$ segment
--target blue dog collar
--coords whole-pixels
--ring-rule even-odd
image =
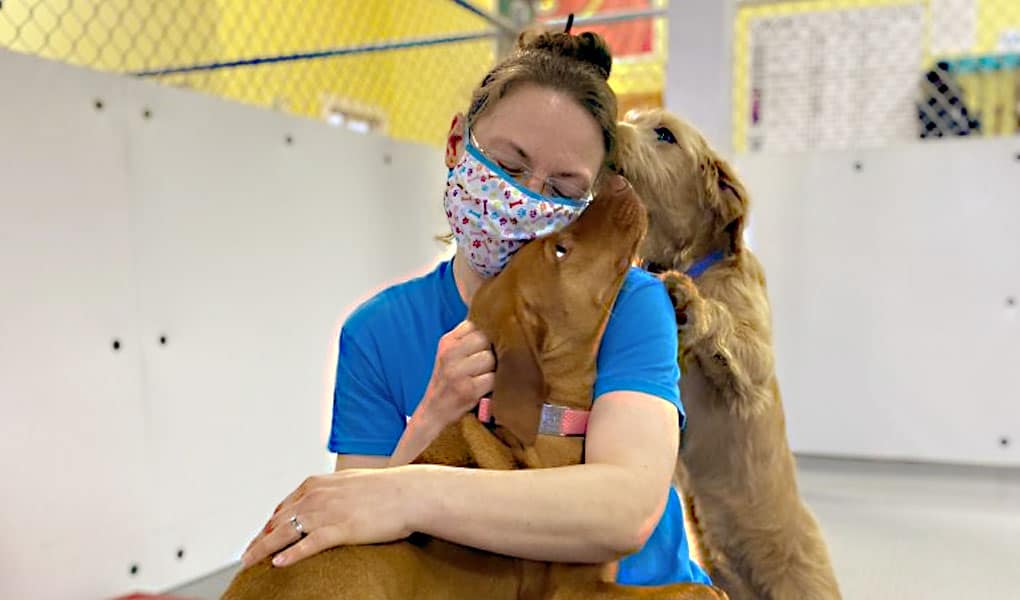
[[[716,250],[716,251],[706,256],[699,260],[684,273],[694,280],[706,271],[712,266],[724,258],[726,254],[721,250]]]

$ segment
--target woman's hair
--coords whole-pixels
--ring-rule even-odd
[[[480,116],[509,92],[516,84],[533,83],[567,94],[592,115],[601,130],[605,154],[599,175],[603,175],[615,161],[617,133],[617,102],[615,94],[607,84],[612,66],[612,58],[605,40],[597,34],[586,32],[577,35],[561,32],[540,31],[527,29],[519,35],[516,48],[508,56],[493,67],[472,94],[472,101],[466,117],[468,128],[472,127]],[[436,237],[440,241],[448,244],[454,241],[452,231]]]
[[[516,48],[490,71],[473,93],[470,107],[466,117],[469,128],[489,108],[506,95],[514,86],[524,83],[531,83],[553,89],[569,96],[592,115],[602,132],[605,155],[601,171],[614,162],[616,144],[617,100],[608,83],[612,65],[612,58],[605,40],[597,34],[586,32],[577,35],[561,32],[526,30],[519,35]]]

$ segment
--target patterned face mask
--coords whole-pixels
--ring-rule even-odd
[[[449,171],[444,201],[444,207],[453,235],[473,269],[486,278],[493,277],[503,270],[511,256],[528,241],[559,231],[578,218],[590,201],[590,195],[578,200],[541,195],[526,188],[497,164],[484,155],[472,141],[470,135],[465,135],[465,153],[456,166]]]

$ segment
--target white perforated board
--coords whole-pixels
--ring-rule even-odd
[[[801,453],[870,458],[996,465],[1020,465],[1020,215],[1020,143],[1017,139],[942,141],[870,151],[741,156],[736,163],[751,192],[754,247],[765,265],[772,304],[777,361],[792,446]]]
[[[324,446],[338,324],[351,308],[383,285],[426,269],[441,250],[432,237],[446,228],[440,202],[445,171],[439,151],[351,132],[184,91],[0,52],[0,81],[5,82],[5,108],[0,114],[0,267],[5,279],[0,301],[0,469],[5,500],[0,506],[0,598],[107,598],[133,590],[159,591],[207,573],[234,561],[272,507],[305,476],[328,468]]]

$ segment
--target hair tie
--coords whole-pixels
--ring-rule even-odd
[[[570,13],[567,19],[566,24],[564,31],[565,34],[570,34],[574,19],[574,13]]]

